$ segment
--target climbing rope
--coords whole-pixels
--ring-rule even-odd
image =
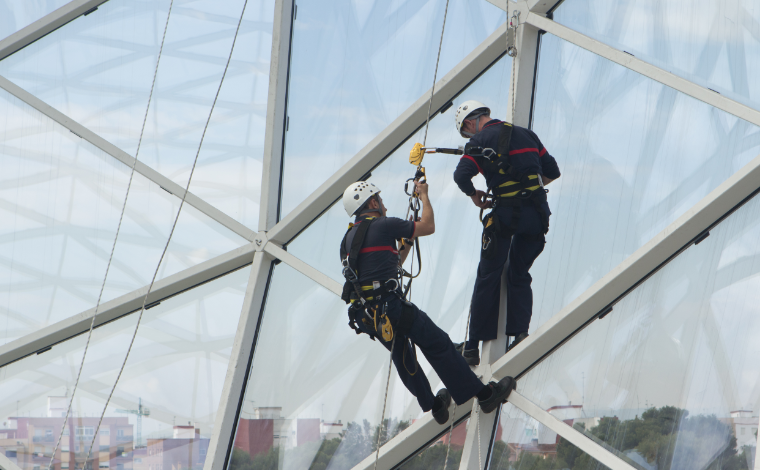
[[[56,453],[60,445],[63,434],[68,422],[75,394],[79,384],[83,368],[92,336],[93,331],[107,278],[109,273],[125,212],[126,206],[134,175],[138,156],[146,125],[149,110],[155,86],[157,74],[173,5],[173,0],[170,0],[170,4],[158,54],[148,101],[134,159],[132,165],[125,196],[116,232],[110,253],[104,277],[96,304],[95,311],[92,318],[82,358],[70,401],[68,405],[67,409],[60,433],[55,447],[52,453],[48,468],[50,470],[52,467]],[[93,438],[93,446],[97,435],[97,430]],[[87,458],[85,462],[89,459],[89,452]]]
[[[408,300],[411,296],[412,281],[421,273],[421,257],[418,237],[410,247],[412,259],[410,269],[412,271],[408,273],[402,269],[402,277],[408,277],[409,281],[403,292],[403,297]],[[445,8],[441,34],[440,38],[432,87],[429,102],[423,142],[426,142],[432,108],[432,104],[437,76],[449,4],[449,0],[447,0]],[[392,342],[390,359],[384,400],[380,423],[378,430],[378,435],[375,464],[374,469],[376,470],[379,458],[380,440],[387,403],[387,399],[392,365],[392,356],[396,337]],[[410,193],[405,185],[405,191],[409,197],[409,203],[407,211],[407,219],[412,212],[415,223],[416,222],[420,208],[419,197],[413,188]],[[424,169],[420,162],[416,171],[415,177],[407,181],[407,187],[410,180],[418,180],[425,177]],[[414,257],[415,251],[418,259],[418,272],[413,275]]]
[[[507,13],[508,23],[505,36],[506,38],[506,54],[512,58],[511,71],[510,93],[511,105],[511,117],[508,122],[514,123],[516,106],[516,94],[515,79],[517,63],[516,59],[518,53],[517,36],[517,29],[519,26],[519,11],[515,10],[511,19],[509,16],[509,1],[507,1]],[[510,42],[510,33],[512,35],[512,39]]]
[[[387,399],[389,387],[390,377],[391,377],[393,350],[395,345],[396,337],[394,334],[391,346],[390,353],[390,357],[387,377],[384,401],[383,408],[381,416],[380,424],[378,428],[378,435],[376,453],[376,458],[374,468],[374,470],[377,470],[377,466],[378,462],[381,438],[383,431],[384,418],[387,404]]]

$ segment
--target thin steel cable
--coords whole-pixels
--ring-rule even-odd
[[[189,189],[206,133],[225,78],[227,73],[245,11],[249,0],[245,0],[233,39],[229,55],[217,90],[210,110],[203,131],[186,186],[176,215],[166,243],[147,291],[144,297],[135,328],[125,357],[113,386],[104,407],[94,434],[93,441],[85,461],[89,460],[94,443],[97,438],[105,413],[125,367],[136,337],[145,308],[146,303],[153,286],[162,262],[166,254],[185,201],[186,195]]]
[[[116,232],[109,257],[105,273],[90,326],[82,358],[70,401],[68,405],[67,409],[57,443],[52,453],[50,462],[48,468],[50,470],[53,464],[56,453],[60,445],[63,433],[67,425],[74,399],[78,386],[90,343],[99,308],[112,261],[124,216],[129,194],[135,171],[138,156],[145,129],[151,102],[155,86],[157,74],[173,5],[173,0],[170,0],[170,4],[158,54],[147,105],[135,155],[132,165],[126,192]],[[93,439],[93,444],[97,435],[97,431]]]
[[[374,470],[377,470],[377,466],[379,457],[380,444],[382,433],[383,428],[383,424],[387,403],[387,399],[390,379],[393,361],[392,358],[393,351],[395,344],[396,339],[396,335],[394,334],[390,351],[390,355],[388,371],[385,393],[383,408],[381,416],[380,424],[378,428],[378,434],[376,454],[376,458],[374,466]]]
[[[442,45],[444,34],[448,8],[449,4],[449,0],[447,0],[445,8],[443,23],[436,64],[433,83],[430,97],[426,123],[425,128],[425,132],[423,142],[423,147],[427,146],[426,145],[426,141],[430,119],[432,104],[435,88],[435,84],[437,79],[437,75]]]
[[[451,443],[451,437],[453,430],[454,420],[452,416],[448,437],[448,442],[447,446],[446,459],[444,462],[444,466],[443,470],[446,470],[448,457],[449,455]],[[469,326],[471,318],[472,310],[470,305],[470,311],[468,315],[466,325],[465,336],[464,340],[462,344],[462,355],[464,358],[464,353],[466,346],[467,338],[469,330]],[[455,405],[453,414],[456,415],[457,406],[455,401]],[[480,433],[480,429],[478,426],[478,433]],[[478,434],[479,442],[480,440],[480,434]],[[479,407],[479,403],[475,406]]]

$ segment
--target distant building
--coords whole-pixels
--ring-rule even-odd
[[[104,418],[95,442],[96,449],[90,449],[99,418],[70,417],[64,429],[59,448],[56,452],[53,469],[58,470],[89,470],[111,468],[115,470],[132,470],[131,454],[133,446],[133,428],[126,417]],[[6,421],[8,428],[0,430],[0,446],[4,451],[5,455],[20,467],[33,469],[47,468],[58,439],[58,435],[64,423],[64,417],[9,417]],[[85,465],[88,452],[90,456]],[[57,411],[53,406],[53,414]]]
[[[323,440],[330,440],[336,438],[340,438],[340,435],[343,431],[343,425],[340,421],[336,422],[326,422],[322,421],[320,427],[320,434]]]
[[[254,409],[253,419],[240,419],[238,425],[234,446],[246,452],[252,456],[267,452],[274,447],[287,449],[325,438],[325,423],[320,423],[319,419],[286,419],[281,416],[282,407],[262,407]],[[342,428],[342,424],[337,423],[337,427]],[[152,470],[162,470],[160,469],[148,469]]]
[[[173,470],[202,469],[205,461],[210,440],[206,438],[201,438],[199,428],[191,426],[173,426],[173,438],[159,439],[148,439],[147,453],[141,466],[142,470]]]
[[[758,426],[760,418],[754,414],[752,410],[736,410],[730,412],[730,418],[725,418],[721,420],[730,426],[737,440],[737,449],[744,446],[757,447],[757,436]]]

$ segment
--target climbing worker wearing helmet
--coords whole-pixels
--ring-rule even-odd
[[[544,186],[561,176],[556,162],[532,131],[490,117],[490,109],[478,101],[466,101],[458,107],[455,117],[457,130],[463,138],[470,138],[454,174],[454,179],[458,186],[482,210],[493,208],[483,221],[482,249],[471,304],[471,322],[468,341],[457,346],[460,351],[464,348],[464,355],[469,365],[479,365],[479,341],[497,339],[501,275],[507,264],[507,290],[506,335],[515,337],[509,350],[527,337],[532,313],[533,299],[529,269],[543,250],[548,229],[550,212]],[[476,190],[471,180],[478,173],[484,174],[489,191]]]
[[[517,383],[510,377],[484,385],[471,370],[446,333],[437,326],[422,310],[404,299],[400,287],[401,267],[409,252],[410,238],[430,235],[435,231],[434,213],[428,197],[428,184],[415,180],[415,189],[422,204],[422,215],[416,222],[388,216],[377,186],[367,182],[356,182],[345,190],[342,201],[348,215],[355,218],[341,242],[340,255],[346,281],[341,298],[351,305],[348,310],[349,324],[358,334],[365,333],[377,340],[390,351],[399,377],[407,388],[416,398],[423,412],[432,410],[434,419],[441,425],[449,420],[449,406],[452,399],[460,406],[476,395],[484,413],[492,412],[506,399]],[[417,363],[415,345],[420,349],[446,387],[434,395],[427,379]]]

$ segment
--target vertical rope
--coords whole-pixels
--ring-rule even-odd
[[[384,419],[387,403],[387,399],[389,387],[390,375],[391,377],[393,351],[395,344],[396,339],[396,335],[394,334],[391,347],[389,364],[386,385],[385,394],[382,413],[381,416],[380,424],[378,428],[378,435],[376,453],[376,458],[374,466],[374,470],[377,470],[377,466],[379,457],[380,443],[383,429]]]
[[[148,100],[134,159],[132,166],[125,196],[116,232],[110,253],[103,281],[96,304],[95,311],[92,318],[82,358],[70,401],[69,402],[57,443],[52,453],[48,468],[50,470],[53,464],[56,453],[60,445],[64,430],[66,429],[74,398],[80,381],[81,375],[91,340],[94,327],[105,286],[112,262],[116,246],[124,216],[129,194],[135,171],[138,156],[145,129],[156,81],[157,74],[173,5],[173,0],[170,0],[170,4],[159,50]],[[98,434],[96,433],[93,440],[93,444]],[[86,462],[89,457],[89,453]]]
[[[433,82],[429,103],[425,128],[425,132],[423,142],[423,147],[427,146],[426,145],[426,141],[430,119],[432,104],[435,88],[435,84],[437,80],[437,75],[442,45],[444,34],[448,8],[449,4],[449,0],[447,0],[446,3],[444,15],[443,24],[441,35],[439,43],[439,47],[437,56]]]

